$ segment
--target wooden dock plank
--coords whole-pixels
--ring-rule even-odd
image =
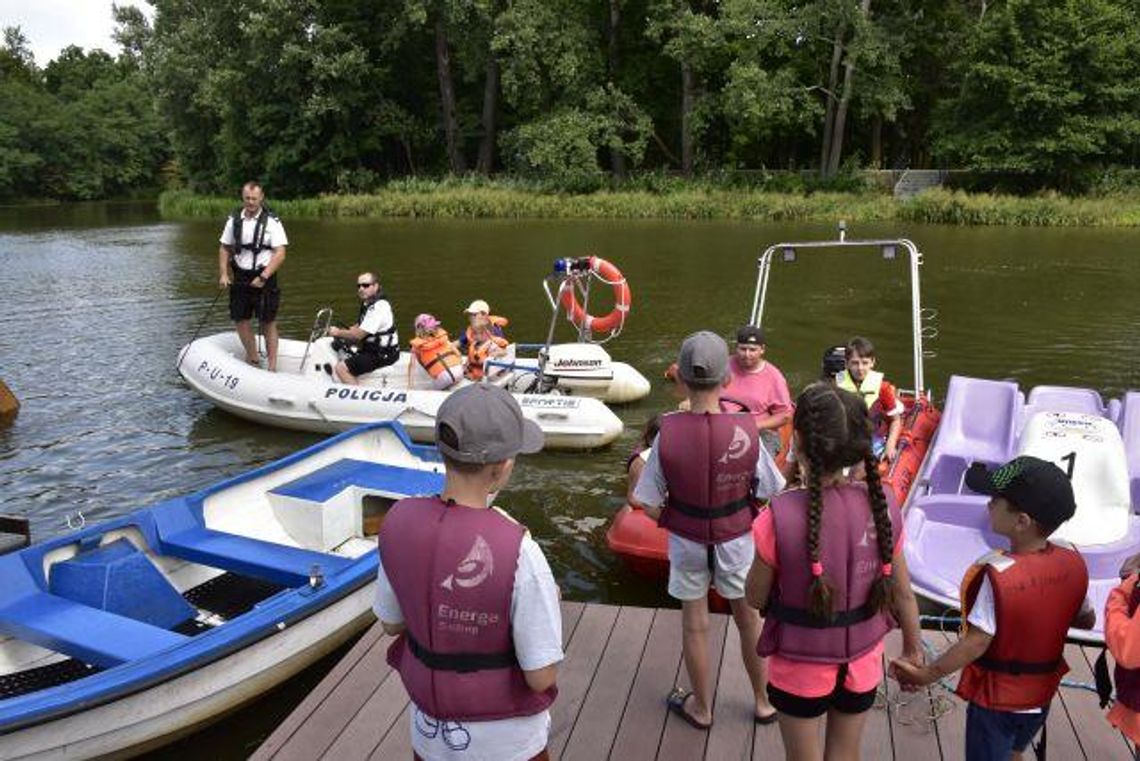
[[[623,607],[619,611],[613,630],[594,679],[589,688],[561,757],[567,761],[594,761],[608,757],[617,734],[622,713],[614,708],[626,704],[653,622],[653,610],[644,608]]]
[[[409,726],[411,711],[414,709],[410,701],[393,723],[387,733],[369,757],[370,761],[391,761],[397,759],[408,761],[413,758],[413,754]]]
[[[931,688],[932,707],[936,716],[936,731],[941,752],[941,758],[945,761],[957,761],[965,758],[965,728],[967,704],[942,685]],[[940,631],[925,631],[923,635],[925,640],[934,646],[939,653],[944,652],[957,638],[957,632],[949,629]],[[957,685],[957,675],[951,675],[942,681],[947,685],[952,687]],[[938,655],[926,654],[928,662],[934,660]]]
[[[777,726],[756,727],[752,721],[753,697],[739,648],[739,639],[728,616],[716,615],[710,619],[715,722],[711,732],[699,732],[668,712],[663,701],[672,685],[689,686],[681,655],[681,612],[674,609],[651,610],[566,602],[562,605],[566,659],[559,673],[561,693],[552,710],[551,755],[558,759],[609,758],[619,761],[648,761],[652,759],[714,759],[768,761],[784,757]],[[256,752],[255,759],[396,759],[411,758],[410,705],[398,675],[384,661],[388,641],[377,627],[369,631]],[[964,757],[965,704],[938,686],[907,708],[873,709],[862,737],[862,758],[907,761],[957,761]],[[1064,687],[1050,712],[1048,743],[1053,759],[1132,759],[1131,746],[1106,723],[1093,692]],[[1088,649],[1070,645],[1065,654],[1072,669],[1069,678],[1078,682],[1092,682]],[[924,636],[939,649],[947,648],[955,634],[927,631]],[[931,722],[931,697],[940,704],[951,700],[952,711]],[[888,639],[885,658],[897,655],[902,638],[895,632]],[[889,695],[897,697],[897,686],[888,681]]]
[[[611,759],[622,761],[648,761],[656,758],[666,719],[664,699],[676,681],[681,666],[681,611],[674,609],[656,609],[646,645],[639,663],[610,755]]]
[[[408,697],[398,673],[393,671],[386,677],[369,699],[353,717],[338,735],[335,741],[321,757],[343,761],[353,761],[367,758],[387,734],[408,703]]]
[[[755,723],[755,696],[743,661],[738,630],[730,618],[727,625],[719,672],[719,679],[715,682],[714,715],[714,725],[710,731],[705,754],[705,758],[730,761],[746,761],[751,758]]]
[[[550,739],[548,745],[551,755],[559,758],[573,728],[583,701],[592,682],[617,617],[618,610],[617,606],[588,605],[584,610],[566,649],[566,658],[558,674],[559,695],[551,709],[552,723]]]
[[[690,761],[704,757],[709,732],[698,730],[670,712],[667,717],[657,758],[666,761],[673,759],[680,761]],[[725,642],[729,617],[722,615],[711,615],[709,623],[709,650],[710,678],[714,687],[718,680],[722,653]],[[688,689],[692,688],[686,668],[682,665],[678,673],[678,686]],[[659,710],[666,711],[665,702],[666,692],[659,697]],[[679,627],[675,636],[680,640],[681,632]]]
[[[371,627],[333,669],[254,753],[251,760],[266,761],[272,758],[278,761],[305,760],[317,757],[331,745],[340,731],[374,691],[389,669],[384,659],[389,640],[384,635],[382,627],[377,623]]]
[[[1098,646],[1083,646],[1081,649],[1088,672],[1092,674],[1096,661],[1099,657],[1101,652]],[[1114,734],[1119,736],[1120,740],[1124,743],[1127,750],[1127,754],[1126,758],[1135,759],[1140,758],[1140,754],[1135,751],[1133,743],[1121,732],[1116,731]],[[1112,674],[1114,669],[1115,663],[1111,653],[1106,652],[1109,673]]]

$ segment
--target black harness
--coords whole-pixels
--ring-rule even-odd
[[[231,266],[237,278],[239,273],[243,273],[242,279],[253,280],[265,267],[257,267],[257,255],[263,251],[273,249],[265,241],[269,219],[273,216],[267,207],[263,205],[260,212],[256,218],[253,235],[249,243],[243,243],[243,230],[244,210],[240,207],[231,214],[231,229],[234,239],[234,244],[229,247]],[[251,252],[253,268],[247,270],[238,266],[236,258],[242,250]],[[243,276],[248,273],[248,278]]]
[[[360,351],[383,355],[399,354],[399,347],[395,343],[386,341],[382,343],[381,339],[395,335],[397,330],[394,318],[390,327],[384,330],[368,334],[360,343]],[[387,301],[382,289],[378,288],[376,296],[365,301],[361,305],[357,323],[359,325],[363,320],[368,310],[376,303],[380,301]]]
[[[509,668],[517,665],[517,657],[513,649],[505,652],[491,653],[437,653],[429,650],[416,641],[409,632],[405,631],[406,644],[413,655],[430,669],[466,673],[483,670]]]

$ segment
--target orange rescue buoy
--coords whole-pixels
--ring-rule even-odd
[[[587,314],[577,299],[573,287],[563,287],[560,298],[561,304],[566,309],[570,321],[576,326],[592,332],[602,333],[613,332],[622,326],[631,307],[631,293],[625,278],[618,268],[608,261],[596,256],[589,256],[589,270],[613,288],[615,301],[614,308],[603,317],[597,317]]]

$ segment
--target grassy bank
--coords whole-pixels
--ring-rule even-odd
[[[832,222],[841,218],[854,223],[893,221],[965,225],[1061,226],[1140,226],[1140,199],[1129,196],[1077,198],[1054,195],[1026,197],[973,194],[936,189],[902,202],[881,192],[847,192],[785,193],[700,186],[676,186],[662,192],[639,190],[600,191],[586,194],[555,193],[513,182],[469,184],[447,180],[436,182],[418,180],[396,183],[368,195],[326,195],[315,198],[269,201],[274,210],[287,217],[449,218],[454,219],[496,218],[738,220],[780,222]],[[160,197],[160,213],[168,218],[223,217],[237,205],[237,198],[203,197],[183,191],[169,191]]]

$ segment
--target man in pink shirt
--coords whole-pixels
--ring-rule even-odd
[[[760,432],[761,439],[771,455],[775,456],[780,450],[779,428],[791,420],[793,410],[788,385],[783,375],[776,366],[764,359],[766,345],[763,330],[758,326],[744,325],[737,332],[735,352],[730,362],[730,380],[722,395],[747,405]]]

